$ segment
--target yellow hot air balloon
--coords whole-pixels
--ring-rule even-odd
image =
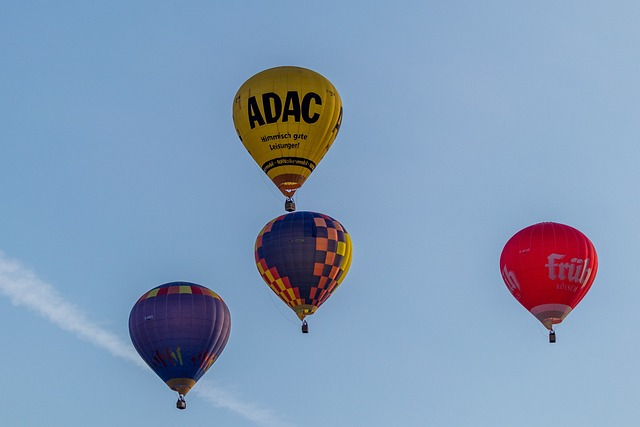
[[[337,135],[342,121],[342,103],[336,88],[323,76],[309,69],[291,66],[283,66],[265,70],[248,79],[239,89],[233,102],[233,121],[239,137],[249,153],[287,199],[284,206],[287,211],[294,211],[293,195],[303,184],[331,146]]]

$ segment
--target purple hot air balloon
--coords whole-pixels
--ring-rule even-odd
[[[207,287],[187,282],[170,282],[157,287],[143,294],[131,310],[129,321],[129,330],[132,343],[141,357],[168,386],[179,394],[178,409],[186,409],[184,397],[217,359],[227,343],[230,332],[230,312],[221,298]]]

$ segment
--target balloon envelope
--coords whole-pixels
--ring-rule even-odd
[[[129,330],[132,343],[141,357],[168,386],[182,395],[186,394],[212,365],[225,347],[230,333],[230,313],[222,299],[214,292],[203,286],[187,282],[170,282],[157,287],[142,295],[131,310],[129,321]]]
[[[245,147],[256,162],[284,195],[290,198],[302,185],[328,150],[337,136],[342,121],[342,102],[336,89],[326,78],[315,72],[304,68],[289,66],[283,66],[269,69],[256,74],[244,83],[237,92],[233,105],[233,120],[238,135]]]
[[[502,277],[507,287],[514,297],[546,327],[551,330],[553,325],[562,322],[584,297],[590,288],[595,278],[598,266],[598,258],[592,242],[582,233],[573,227],[551,222],[544,222],[527,227],[515,234],[506,244],[501,254],[500,263]]]
[[[324,214],[312,212],[295,212],[278,217],[266,224],[258,236],[255,245],[255,258],[258,270],[266,283],[297,315],[302,320],[306,316],[314,313],[338,287],[346,275],[351,264],[352,254],[351,238],[343,226],[336,220]]]

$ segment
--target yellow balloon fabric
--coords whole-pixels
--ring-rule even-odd
[[[290,66],[282,66],[263,71],[253,76],[242,85],[236,94],[233,105],[233,121],[239,137],[251,156],[285,196],[289,198],[299,189],[329,149],[338,134],[342,119],[342,103],[336,88],[323,76],[309,69]]]

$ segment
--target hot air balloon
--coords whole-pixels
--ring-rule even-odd
[[[216,360],[226,345],[230,332],[230,313],[222,299],[214,292],[204,286],[187,282],[170,282],[157,287],[143,294],[132,308],[129,319],[129,330],[132,343],[139,354],[152,370],[173,390],[179,394],[177,405],[178,409],[186,409],[184,397]]]
[[[278,188],[286,198],[285,207],[286,211],[295,211],[293,199],[294,193],[301,187],[331,146],[337,135],[342,121],[342,103],[336,88],[323,76],[308,69],[290,66],[283,66],[265,70],[253,76],[242,85],[236,94],[233,105],[233,120],[238,136],[252,157]]]
[[[589,290],[595,278],[598,266],[598,258],[592,242],[580,231],[570,226],[552,222],[543,222],[525,228],[514,235],[506,244],[501,254],[500,263],[501,274],[507,287],[514,297],[550,331],[550,342],[555,342],[555,332],[552,325],[561,323],[583,298]]]
[[[351,238],[343,226],[336,220],[324,214],[312,212],[295,212],[280,216],[267,223],[257,237],[255,248],[255,258],[257,267],[262,277],[267,284],[296,314],[302,322],[302,333],[308,333],[308,326],[305,317],[314,313],[338,287],[346,275],[351,264],[352,254]]]

